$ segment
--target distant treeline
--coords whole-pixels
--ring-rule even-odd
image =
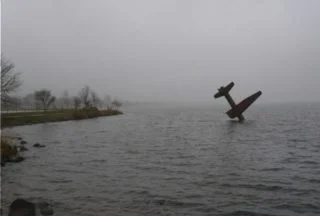
[[[79,91],[78,95],[74,96],[70,96],[66,89],[61,96],[57,97],[53,95],[50,90],[46,89],[42,89],[29,94],[23,97],[13,96],[9,96],[3,97],[1,105],[1,109],[4,111],[9,110],[36,110],[59,109],[68,109],[72,108],[74,109],[96,107],[100,109],[116,109],[120,107],[124,103],[129,103],[127,102],[123,102],[117,99],[112,99],[110,95],[105,95],[102,100],[98,94],[93,91],[89,86],[85,86]]]
[[[69,95],[69,92],[66,90],[59,96],[52,95],[51,90],[47,89],[40,89],[34,92],[21,97],[15,95],[16,90],[22,85],[21,77],[21,73],[15,72],[15,67],[13,63],[6,60],[1,56],[1,110],[4,111],[17,110],[21,111],[26,110],[36,110],[59,109],[68,109],[72,108],[74,109],[95,107],[101,109],[117,109],[124,104],[131,103],[127,101],[122,101],[118,99],[114,98],[107,94],[102,98],[94,91],[88,86],[84,86],[78,93],[77,95]]]

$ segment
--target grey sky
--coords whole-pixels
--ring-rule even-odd
[[[67,88],[73,95],[87,83],[101,95],[105,93],[131,100],[152,100],[210,101],[217,88],[234,80],[236,84],[232,92],[237,101],[258,90],[263,90],[263,96],[258,100],[262,102],[275,101],[291,101],[320,100],[320,20],[320,1],[316,0],[262,0],[258,1],[234,0],[227,1],[201,0],[81,0],[4,0],[2,4],[2,53],[15,63],[18,70],[23,72],[24,83],[20,93],[28,93],[40,88],[49,88],[58,96]]]

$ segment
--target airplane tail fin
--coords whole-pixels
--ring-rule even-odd
[[[232,81],[231,83],[224,87],[220,87],[218,90],[218,91],[214,96],[214,98],[218,98],[224,96],[231,90],[234,85],[234,84]]]

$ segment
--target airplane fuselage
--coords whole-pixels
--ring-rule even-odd
[[[232,88],[234,85],[234,83],[232,82],[225,87],[221,87],[219,88],[217,93],[214,96],[214,98],[218,98],[224,96],[230,105],[231,107],[231,109],[225,113],[232,119],[236,117],[239,119],[240,123],[241,122],[245,120],[244,116],[242,114],[262,93],[261,90],[252,95],[248,97],[242,101],[238,104],[235,103],[233,99],[230,95],[229,92]]]
[[[230,95],[231,94],[227,93],[224,95],[226,99],[230,105],[232,109],[236,109],[236,105],[233,99]],[[244,116],[241,114],[240,114],[237,116],[240,122],[245,120]]]

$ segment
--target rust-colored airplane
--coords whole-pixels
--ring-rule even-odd
[[[218,98],[223,96],[226,97],[227,100],[231,107],[231,109],[225,113],[232,119],[236,117],[238,118],[240,122],[244,121],[245,119],[243,115],[242,114],[257,98],[261,96],[262,93],[263,92],[259,91],[250,96],[246,98],[242,101],[240,103],[236,104],[230,95],[229,92],[232,88],[234,85],[234,84],[232,81],[231,83],[224,87],[223,86],[219,88],[217,93],[214,96],[214,98]]]

